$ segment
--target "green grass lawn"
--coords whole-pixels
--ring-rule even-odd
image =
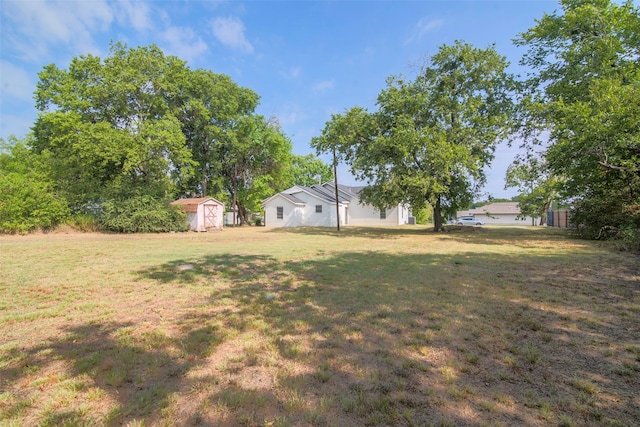
[[[224,426],[375,425],[493,426],[497,425],[630,426],[640,418],[640,258],[595,243],[573,239],[563,230],[523,227],[489,227],[473,232],[432,233],[420,225],[394,228],[298,229],[239,228],[221,232],[149,235],[51,234],[0,237],[0,426],[119,425],[141,426],[208,425]]]

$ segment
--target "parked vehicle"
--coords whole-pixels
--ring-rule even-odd
[[[476,226],[484,225],[484,222],[480,220],[473,217],[461,217],[456,220],[456,224],[459,225],[478,225]]]

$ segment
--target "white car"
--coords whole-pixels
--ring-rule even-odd
[[[478,225],[476,226],[484,225],[483,221],[476,219],[473,217],[461,217],[456,220],[456,224],[459,225]]]

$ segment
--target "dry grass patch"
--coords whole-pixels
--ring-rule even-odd
[[[575,240],[560,230],[485,227],[483,232],[432,233],[421,227],[348,228],[340,233],[324,229],[271,230],[262,228],[229,229],[219,233],[122,236],[93,234],[0,236],[0,424],[5,425],[362,425],[632,425],[640,416],[637,388],[640,381],[640,259],[593,243]]]

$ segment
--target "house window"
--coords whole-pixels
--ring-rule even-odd
[[[315,205],[315,212],[318,213],[322,213],[322,205]]]
[[[386,210],[381,210],[380,213],[380,219],[384,220],[385,218],[386,220]]]
[[[278,208],[277,206],[277,219],[283,219],[283,207],[279,206]]]

